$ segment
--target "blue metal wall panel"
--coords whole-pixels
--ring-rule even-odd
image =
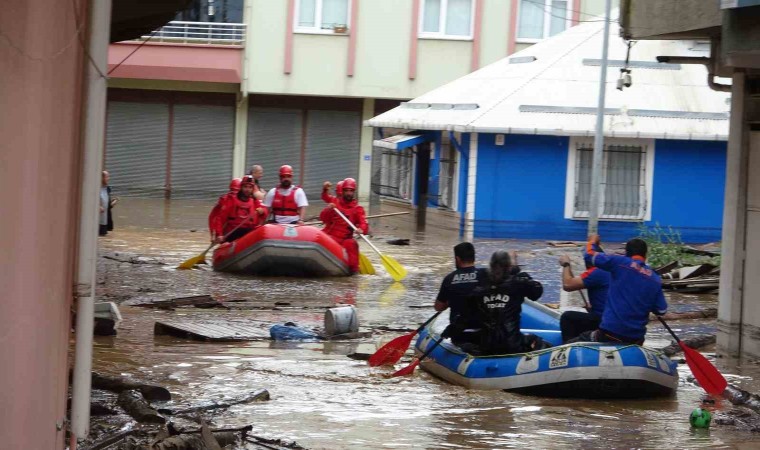
[[[504,146],[494,146],[494,135],[488,134],[479,137],[475,236],[481,238],[508,238],[582,240],[586,237],[587,222],[583,220],[564,219],[565,188],[569,138],[552,136],[508,135]],[[684,242],[703,242],[719,240],[721,231],[725,170],[726,142],[657,140],[655,147],[655,158],[652,219],[647,225],[659,224],[679,229]],[[606,241],[622,241],[638,235],[638,223],[601,221],[599,225],[600,233]]]
[[[710,141],[657,140],[655,144],[655,163],[652,220],[664,226],[672,225],[681,229],[682,239],[690,242],[713,241],[720,240],[724,200],[727,143]]]

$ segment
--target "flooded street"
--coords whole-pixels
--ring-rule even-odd
[[[412,377],[387,379],[390,368],[370,369],[366,362],[347,358],[352,353],[373,353],[379,344],[402,334],[377,328],[413,329],[433,314],[432,304],[443,276],[453,269],[452,247],[459,237],[438,233],[414,234],[405,227],[411,216],[374,220],[374,243],[410,271],[403,284],[393,283],[368,245],[359,245],[378,270],[378,276],[361,275],[348,278],[310,279],[248,277],[214,272],[208,265],[191,271],[174,270],[178,263],[203,251],[208,245],[206,220],[209,202],[124,199],[114,211],[116,231],[100,240],[99,297],[119,303],[124,320],[116,337],[96,337],[93,369],[104,374],[126,375],[166,386],[173,394],[172,407],[230,398],[265,387],[271,394],[271,401],[234,406],[214,416],[216,425],[238,426],[252,424],[255,435],[293,440],[308,448],[707,448],[756,448],[757,433],[716,425],[709,430],[690,430],[688,413],[701,404],[703,390],[694,384],[686,364],[679,365],[680,383],[676,397],[662,399],[599,401],[541,398],[496,391],[473,391],[445,383],[418,369]],[[325,309],[338,303],[353,304],[357,309],[361,331],[372,333],[370,338],[295,344],[266,340],[229,343],[200,342],[153,334],[154,321],[180,318],[249,320],[260,325],[264,337],[271,325],[291,321],[307,328],[321,328]],[[521,267],[545,285],[544,303],[558,303],[560,294],[559,254],[581,249],[551,249],[542,241],[476,241],[478,263],[484,266],[495,249],[518,250]],[[135,302],[205,294],[230,303],[231,310],[186,308],[168,311],[128,306]],[[731,384],[753,392],[760,391],[760,366],[748,363],[741,367],[719,358],[715,363]],[[673,295],[668,298],[673,312],[717,307],[717,295]],[[714,331],[714,319],[673,321],[673,330],[684,336]],[[652,322],[646,344],[657,349],[671,343],[664,330]],[[411,246],[392,246],[385,243],[388,238],[411,238]],[[715,405],[715,410],[732,407],[727,403]],[[400,368],[411,360],[408,355],[396,367]],[[317,207],[310,207],[309,215],[318,213]]]

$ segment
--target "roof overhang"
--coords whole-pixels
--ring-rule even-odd
[[[436,138],[432,132],[418,131],[412,132],[404,133],[373,141],[373,146],[399,151],[423,143],[432,141]]]

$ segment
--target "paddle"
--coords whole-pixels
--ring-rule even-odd
[[[381,365],[392,365],[399,361],[408,348],[415,335],[416,335],[439,315],[443,311],[439,311],[431,317],[413,332],[396,338],[386,344],[379,349],[369,358],[368,362],[371,367],[375,367]]]
[[[205,257],[208,252],[216,243],[212,242],[203,252],[198,255],[183,262],[176,269],[184,269],[182,270],[192,269],[195,265],[205,263]],[[229,236],[241,226],[248,221],[251,216],[250,215],[240,222],[240,223],[224,236],[223,240]]]
[[[701,386],[708,394],[716,396],[721,394],[727,386],[727,381],[717,369],[699,352],[689,347],[678,338],[661,316],[656,316],[659,320],[673,337],[682,349],[684,353],[686,361],[692,373]]]
[[[578,291],[580,294],[584,302],[584,307],[589,311],[591,310],[591,306],[586,297],[582,289]],[[574,278],[573,272],[571,266],[568,266],[570,278]]]
[[[359,255],[359,270],[360,274],[375,275],[376,273],[375,269],[370,260],[364,254],[360,252]]]
[[[421,356],[417,358],[409,365],[395,372],[391,376],[391,378],[401,376],[405,376],[413,374],[415,368],[419,365],[421,361],[425,358],[439,345],[443,342],[443,339],[440,339],[432,346]]]
[[[390,256],[382,254],[368,239],[364,234],[359,234],[364,240],[380,257],[384,267],[388,273],[392,276],[395,281],[400,281],[406,277],[407,272],[405,268]],[[358,230],[338,208],[333,208],[342,219],[355,231]]]

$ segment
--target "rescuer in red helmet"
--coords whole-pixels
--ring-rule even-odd
[[[229,193],[220,200],[221,206],[215,220],[212,225],[212,233],[213,241],[217,243],[236,240],[264,223],[268,212],[267,208],[263,206],[259,200],[253,197],[254,181],[253,176],[247,175],[242,178],[239,191],[235,194]]]
[[[209,229],[211,236],[211,241],[216,243],[216,234],[214,230],[222,227],[221,218],[219,215],[223,205],[227,200],[228,198],[233,197],[239,192],[242,180],[242,178],[233,178],[230,183],[229,188],[229,192],[221,195],[209,215],[208,219]]]
[[[336,196],[331,195],[329,191],[332,185],[331,181],[325,181],[323,184],[323,189],[321,197],[324,202],[328,204],[336,202],[342,194],[342,188],[344,181],[342,180],[336,183]]]
[[[279,170],[280,184],[268,192],[264,200],[264,205],[271,209],[276,223],[285,224],[302,224],[304,219],[308,202],[306,195],[301,187],[293,185],[293,170],[291,166],[287,165],[282,165]]]
[[[369,229],[364,208],[359,205],[355,196],[357,184],[353,178],[345,178],[342,185],[342,191],[336,202],[330,204],[320,213],[320,218],[325,224],[324,231],[344,247],[347,252],[349,268],[352,274],[359,271],[359,250],[357,241],[353,238],[354,232],[351,226],[334,211],[339,210],[357,229],[356,234],[367,234]]]

